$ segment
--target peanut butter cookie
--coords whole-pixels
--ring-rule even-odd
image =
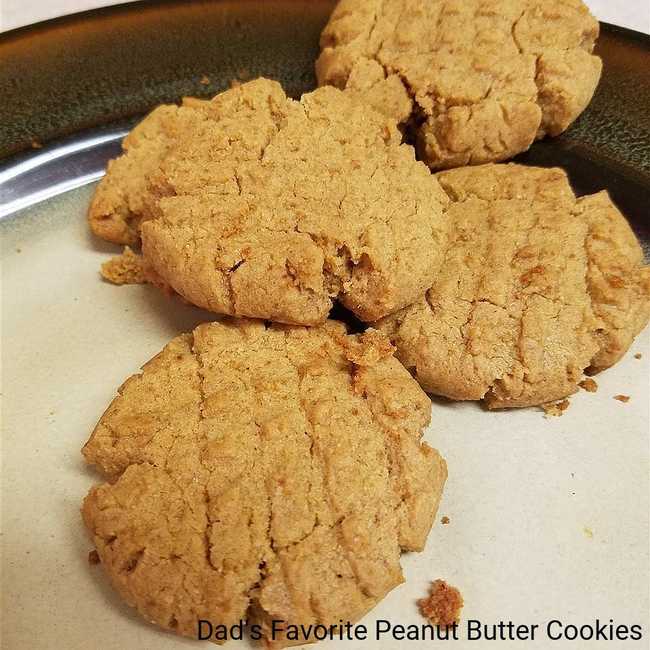
[[[584,371],[596,372],[618,362],[650,317],[650,267],[643,265],[643,253],[628,223],[604,192],[576,199],[562,170],[533,168],[510,164],[470,167],[439,173],[437,178],[453,202],[446,212],[452,223],[452,234],[440,274],[423,299],[377,324],[391,338],[400,357],[426,391],[459,400],[484,400],[490,408],[536,405],[559,400],[576,391]]]
[[[411,303],[429,287],[437,272],[446,240],[447,222],[442,213],[448,199],[425,165],[415,160],[413,148],[400,144],[401,136],[393,121],[332,87],[319,89],[297,101],[287,98],[278,83],[260,79],[222,93],[206,104],[176,108],[172,120],[178,135],[154,148],[149,140],[137,147],[130,145],[119,169],[131,169],[142,156],[148,159],[133,174],[140,175],[138,217],[122,219],[135,231],[140,226],[145,264],[158,279],[192,303],[217,313],[263,318],[286,323],[311,325],[324,322],[336,297],[362,320],[372,322]],[[101,194],[123,183],[122,172],[101,189]],[[150,119],[170,119],[166,108],[159,118],[154,113]],[[108,172],[113,175],[119,160]]]
[[[366,98],[371,105],[406,123],[417,142],[421,158],[435,169],[505,160],[528,148],[536,138],[561,134],[589,104],[600,77],[602,61],[592,53],[600,26],[580,0],[341,0],[321,36],[322,52],[315,67],[320,85],[332,84]]]
[[[430,418],[430,400],[392,354],[390,342],[376,330],[349,337],[341,324],[331,321],[316,328],[300,328],[229,319],[199,326],[194,332],[177,337],[137,375],[127,380],[97,426],[82,453],[111,480],[91,490],[83,505],[83,515],[104,568],[120,594],[148,620],[174,632],[196,638],[199,618],[228,626],[248,617],[268,634],[271,619],[294,624],[331,624],[358,619],[403,580],[399,561],[401,550],[422,550],[435,515],[446,475],[446,464],[439,454],[419,439]]]

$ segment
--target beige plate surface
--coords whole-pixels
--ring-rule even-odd
[[[537,642],[456,642],[455,648],[648,648],[649,622],[649,415],[650,353],[648,329],[619,365],[598,377],[599,392],[576,394],[563,418],[547,418],[537,409],[489,414],[474,404],[434,404],[434,419],[425,437],[448,458],[449,479],[439,515],[450,516],[450,525],[434,525],[425,552],[403,557],[406,581],[364,619],[373,638],[376,619],[388,619],[394,624],[421,624],[414,601],[425,594],[429,580],[441,577],[460,588],[466,601],[462,619],[542,624],[555,618],[567,623],[590,624],[597,619],[644,626],[641,642],[551,642],[542,634]],[[150,287],[113,287],[99,280],[98,267],[115,250],[91,240],[83,216],[92,188],[88,186],[37,206],[3,225],[2,290],[3,433],[2,438],[2,582],[3,614],[2,647],[8,650],[23,649],[152,648],[158,650],[197,646],[147,625],[112,592],[100,566],[89,566],[87,556],[92,547],[82,527],[79,511],[81,500],[98,477],[84,466],[79,450],[119,385],[175,335],[210,316],[169,300]],[[397,642],[385,636],[382,641],[323,643],[322,648],[430,648],[431,642]],[[618,393],[632,396],[627,405],[612,399]],[[249,645],[232,641],[227,647]]]

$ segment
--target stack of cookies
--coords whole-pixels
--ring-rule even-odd
[[[527,149],[536,138],[562,133],[589,103],[600,76],[601,62],[592,52],[599,26],[579,0],[341,0],[324,31],[316,67],[320,88],[296,101],[287,97],[278,83],[259,78],[205,101],[187,98],[180,106],[159,106],[125,138],[123,156],[111,162],[88,211],[92,232],[108,241],[141,248],[141,257],[130,250],[104,268],[105,276],[117,282],[145,280],[220,317],[172,340],[139,374],[125,381],[82,452],[109,480],[89,493],[82,511],[103,565],[120,594],[150,622],[196,639],[199,619],[228,627],[244,619],[257,623],[271,644],[283,647],[289,640],[270,632],[274,622],[329,625],[358,619],[401,582],[400,552],[422,550],[436,513],[446,476],[446,462],[420,438],[432,415],[426,392],[456,400],[482,400],[488,408],[524,407],[559,400],[575,392],[585,372],[598,372],[618,361],[650,318],[650,269],[627,222],[605,192],[576,198],[563,171],[497,163]],[[327,318],[336,302],[365,326],[362,333],[350,334],[343,323]]]

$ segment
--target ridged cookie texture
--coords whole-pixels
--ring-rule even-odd
[[[393,356],[390,342],[374,329],[352,337],[334,320],[313,329],[225,319],[178,337],[123,385],[82,451],[111,481],[90,490],[82,511],[103,566],[119,593],[147,619],[174,632],[196,638],[199,618],[228,626],[248,617],[268,631],[271,619],[294,624],[331,623],[358,619],[403,580],[399,559],[402,550],[422,550],[434,518],[446,477],[445,460],[419,439],[430,418],[431,405],[427,396]],[[287,641],[281,637],[273,642],[280,647]]]
[[[320,85],[331,84],[366,98],[370,104],[406,123],[417,142],[421,158],[435,169],[505,160],[528,148],[536,138],[561,134],[589,104],[599,80],[603,63],[592,52],[600,27],[581,0],[340,0],[320,38],[322,51],[315,67]]]
[[[91,224],[100,235],[99,224],[117,224],[113,231],[129,234],[140,226],[144,259],[156,282],[172,289],[196,305],[218,313],[263,318],[279,322],[311,325],[324,322],[336,297],[363,321],[372,322],[413,302],[435,278],[446,241],[447,223],[442,211],[448,199],[424,164],[416,162],[413,149],[403,144],[395,122],[332,87],[319,89],[297,101],[287,98],[279,83],[260,79],[223,93],[209,102],[155,111],[140,127],[142,133],[164,131],[164,137],[132,137],[125,156],[114,162],[91,208]],[[112,217],[97,222],[98,205],[112,187],[128,188],[111,194],[114,198]],[[126,186],[123,176],[135,167],[135,178]],[[129,188],[137,185],[138,204],[132,200]]]
[[[647,323],[650,315],[650,267],[643,265],[643,253],[627,221],[604,192],[576,199],[563,171],[508,164],[470,167],[438,173],[438,179],[452,201],[447,213],[453,226],[441,273],[423,299],[377,324],[397,346],[397,355],[428,392],[460,400],[484,400],[490,408],[530,406],[562,398],[576,391],[584,371],[597,372],[617,362]]]

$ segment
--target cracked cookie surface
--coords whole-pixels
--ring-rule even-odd
[[[508,164],[470,167],[438,173],[438,179],[452,201],[447,211],[453,229],[441,272],[424,299],[381,321],[376,327],[385,332],[397,347],[397,355],[428,392],[460,400],[484,400],[490,408],[535,405],[557,400],[575,392],[585,370],[595,372],[610,366],[620,359],[650,317],[650,267],[643,265],[643,253],[627,221],[604,192],[576,199],[563,171]]]
[[[401,550],[421,550],[434,518],[446,476],[445,461],[419,437],[430,418],[431,402],[392,354],[392,345],[376,330],[348,337],[342,324],[331,321],[313,329],[225,319],[176,338],[138,374],[125,381],[82,451],[87,459],[112,481],[91,489],[82,510],[103,565],[119,593],[148,620],[183,635],[196,637],[198,618],[229,625],[247,617],[266,628],[272,618],[295,624],[336,623],[359,618],[403,580],[399,560]]]
[[[147,180],[148,174],[155,170],[164,156],[183,132],[186,122],[195,110],[199,110],[206,102],[188,97],[181,107],[173,105],[161,105],[154,110],[137,125],[125,138],[122,144],[123,155],[108,162],[106,175],[99,182],[88,210],[87,218],[93,233],[105,240],[118,244],[133,245],[140,242],[140,229],[142,221],[152,216]]]
[[[315,67],[320,85],[332,84],[365,97],[370,104],[405,123],[417,142],[421,158],[435,169],[505,160],[528,148],[535,138],[562,133],[587,106],[596,88],[602,68],[601,60],[591,53],[600,27],[581,0],[340,0],[321,36],[321,54]]]
[[[136,230],[140,226],[144,260],[159,280],[196,305],[217,313],[260,318],[295,324],[318,324],[325,320],[336,298],[365,322],[371,322],[413,302],[429,285],[438,270],[447,235],[447,222],[442,211],[448,199],[424,164],[415,161],[413,148],[403,145],[394,121],[330,86],[303,96],[300,102],[287,98],[279,84],[261,78],[218,95],[210,102],[176,108],[171,120],[181,135],[155,149],[151,143],[130,148],[122,160],[148,156],[146,169],[140,168],[147,189],[140,196],[139,216],[131,219]],[[154,113],[149,119],[170,119],[165,111],[160,118]],[[110,182],[119,187],[121,176]]]

